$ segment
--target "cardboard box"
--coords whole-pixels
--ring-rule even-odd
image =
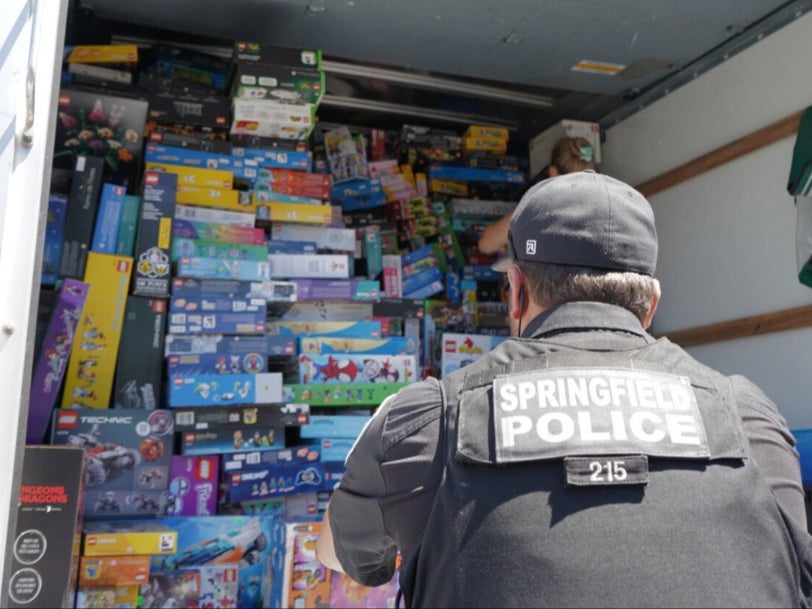
[[[52,312],[32,376],[32,383],[30,391],[26,440],[27,444],[42,444],[61,387],[77,330],[81,321],[85,302],[90,288],[88,284],[71,279],[65,279],[59,292],[56,303]],[[97,360],[88,360],[79,366],[79,370],[89,377]]]
[[[591,143],[593,150],[593,157],[597,165],[601,164],[600,125],[596,123],[564,119],[529,140],[528,145],[530,168],[529,174],[531,178],[535,176],[549,164],[553,147],[556,141],[562,137],[584,137]]]
[[[99,521],[89,522],[84,525],[83,546],[82,554],[87,557],[131,555],[163,555],[176,553],[178,546],[178,531],[160,521]]]
[[[284,427],[261,427],[253,425],[247,428],[225,429],[219,429],[215,428],[203,431],[188,431],[180,434],[180,451],[182,455],[192,455],[229,454],[247,451],[254,451],[275,450],[284,447]]]
[[[129,194],[136,194],[140,177],[144,127],[146,122],[148,104],[144,101],[96,92],[72,90],[62,88],[58,98],[58,114],[54,144],[53,164],[55,168],[73,168],[79,156],[94,157],[100,159],[99,171],[103,173],[103,181],[125,186]]]
[[[104,183],[102,187],[100,202],[95,224],[91,250],[102,253],[115,254],[123,210],[126,189],[119,185]]]
[[[173,447],[173,421],[171,413],[163,410],[143,411],[100,411],[92,409],[61,409],[54,412],[51,433],[51,445],[81,446],[85,452],[85,471],[84,476],[86,491],[130,491],[165,490],[168,483],[168,469]]]
[[[438,179],[443,180],[485,182],[503,182],[515,184],[524,184],[525,180],[524,172],[507,170],[498,170],[465,167],[443,164],[431,164],[428,170],[430,180]]]
[[[133,258],[89,252],[84,281],[90,288],[86,299],[81,321],[76,330],[77,336],[73,343],[65,379],[62,407],[84,407],[104,409],[110,407],[113,382],[133,262]],[[88,366],[92,367],[92,371],[88,371]]]
[[[232,119],[230,135],[252,135],[262,137],[301,140],[308,138],[315,124],[316,105],[309,103],[299,105],[293,104],[285,104],[267,99],[234,98],[232,104]]]
[[[282,402],[282,375],[278,373],[261,373],[259,374],[216,375],[174,376],[168,380],[168,402],[171,407],[188,406],[218,406],[230,404],[277,404]]]
[[[64,228],[62,251],[60,259],[59,276],[80,279],[84,276],[88,253],[92,242],[93,230],[101,189],[104,159],[92,156],[77,156]]]
[[[220,224],[254,229],[255,223],[255,214],[241,211],[233,211],[225,209],[207,208],[199,206],[182,205],[178,204],[175,209],[175,220],[186,220],[198,223]]]
[[[67,212],[68,196],[57,193],[50,193],[49,198],[43,252],[41,275],[41,285],[52,286],[56,283],[60,267],[60,260],[62,253],[64,237],[64,230]]]
[[[164,345],[167,320],[167,305],[166,300],[129,295],[127,301],[117,362],[113,395],[113,408],[132,408],[149,410],[158,408],[163,384]]]
[[[78,583],[80,587],[99,587],[139,585],[148,581],[151,559],[149,555],[122,555],[124,556],[81,557]]]
[[[175,194],[178,178],[171,174],[152,171],[147,171],[145,176],[141,210],[135,246],[135,267],[133,275],[133,294],[159,298],[169,297],[170,263],[169,259],[173,217],[175,209]]]
[[[219,457],[210,455],[191,456],[185,455],[174,455],[171,461],[169,490],[175,496],[178,503],[178,508],[174,515],[185,516],[208,516],[215,515],[217,510],[219,475]]]
[[[272,518],[264,516],[224,516],[172,517],[157,521],[178,533],[177,551],[170,555],[153,557],[152,572],[171,574],[180,572],[192,567],[197,568],[222,564],[238,565],[239,595],[235,606],[248,609],[272,606],[266,603],[270,593],[270,578],[266,576],[270,569],[272,546]]]
[[[87,45],[82,44],[74,46],[68,57],[68,62],[73,63],[110,64],[121,64],[125,63],[136,64],[138,61],[138,49],[137,45],[122,44],[120,45]]]
[[[25,448],[21,477],[16,532],[9,544],[9,578],[6,584],[10,607],[33,607],[40,608],[72,607],[77,578],[81,529],[82,525],[81,504],[84,453],[81,449],[69,447],[30,446]]]

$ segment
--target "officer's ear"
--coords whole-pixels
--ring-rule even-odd
[[[661,297],[661,289],[659,281],[654,278],[654,289],[649,306],[649,310],[642,321],[644,329],[648,329],[652,322]]]
[[[526,302],[526,296],[522,273],[517,266],[512,266],[507,271],[509,283],[509,297],[508,301],[509,305],[509,309],[508,313],[510,318],[517,320],[521,318],[524,313]]]

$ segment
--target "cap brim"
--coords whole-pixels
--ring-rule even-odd
[[[491,265],[492,269],[499,272],[507,272],[510,267],[514,265],[514,259],[509,256],[505,256]]]

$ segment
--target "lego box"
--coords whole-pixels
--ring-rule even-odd
[[[271,279],[271,263],[267,261],[255,261],[215,258],[191,257],[183,256],[178,259],[176,264],[178,277],[185,277],[203,279],[230,279],[240,281],[253,282],[267,281]]]
[[[382,382],[386,383],[405,382],[412,382],[418,378],[416,358],[412,355],[390,355],[344,354],[333,355],[301,354],[299,358],[299,384],[358,383]]]
[[[251,352],[245,355],[233,354],[228,355],[215,353],[185,354],[173,354],[166,357],[167,374],[169,377],[205,374],[255,374],[268,371],[268,355],[264,352]]]
[[[320,461],[320,451],[319,446],[311,445],[301,445],[276,450],[264,451],[256,451],[226,455],[222,457],[223,472],[231,472],[250,468],[294,464],[306,464]]]
[[[72,607],[79,560],[79,543],[82,525],[81,502],[83,471],[83,453],[80,449],[68,447],[30,446],[25,448],[19,492],[16,533],[9,541],[8,556],[9,577],[4,586],[8,596],[8,607]]]
[[[175,422],[175,428],[177,432],[214,430],[233,430],[238,429],[245,430],[254,427],[272,427],[297,426],[309,422],[309,407],[305,404],[295,404],[269,404],[258,406],[250,406],[236,405],[220,407],[210,407],[178,408],[174,410]]]
[[[56,305],[53,309],[33,373],[29,401],[28,420],[26,438],[28,444],[41,444],[61,387],[70,354],[90,286],[84,283],[71,279],[65,279],[60,290]],[[84,369],[86,375],[90,375],[96,360],[90,359],[79,369]]]
[[[172,574],[189,568],[221,564],[238,564],[239,596],[235,606],[246,609],[269,607],[271,581],[268,576],[273,548],[272,518],[265,516],[245,516],[219,515],[194,517],[171,517],[157,521],[168,528],[177,531],[178,539],[177,549],[174,553],[153,558],[152,572]]]
[[[225,209],[212,208],[192,205],[184,205],[178,204],[175,209],[175,220],[185,220],[197,223],[220,224],[253,229],[255,224],[255,214],[243,211],[236,211]]]
[[[93,587],[116,586],[139,585],[148,581],[151,559],[149,555],[122,555],[124,556],[81,557],[78,583],[80,587]]]
[[[89,252],[84,281],[90,287],[73,343],[66,373],[62,407],[86,407],[103,409],[110,407],[114,376],[133,262],[132,258]]]
[[[57,193],[50,193],[49,198],[45,235],[44,239],[41,278],[41,285],[52,286],[56,283],[60,266],[60,261],[63,245],[65,221],[67,212],[68,196]]]
[[[83,447],[85,454],[84,484],[87,491],[148,490],[165,490],[168,483],[168,470],[173,447],[173,419],[171,413],[163,410],[143,411],[101,411],[94,409],[57,409],[54,413],[51,435],[51,445],[67,445]]]
[[[168,490],[108,490],[104,491],[94,490],[89,490],[85,492],[84,503],[84,515],[85,521],[106,520],[129,518],[163,517],[175,513],[175,499]],[[164,473],[160,473],[159,481],[165,485]]]
[[[84,528],[82,554],[87,557],[135,555],[162,555],[176,553],[178,546],[178,531],[158,520],[154,521],[145,520],[135,521],[107,521],[102,520],[85,523]]]
[[[265,312],[264,308],[260,311],[212,312],[202,311],[186,312],[182,311],[169,314],[168,331],[173,334],[262,334],[265,327]]]
[[[319,250],[339,252],[355,252],[356,246],[356,233],[354,229],[331,227],[301,225],[286,223],[273,223],[270,228],[270,238],[274,240],[315,242]]]
[[[180,434],[180,451],[182,455],[193,455],[228,454],[246,451],[253,451],[274,450],[284,447],[284,429],[280,427],[260,427],[255,424],[244,428],[228,429],[213,428],[203,431],[188,431]]]
[[[381,325],[379,321],[366,320],[362,321],[339,322],[335,321],[314,321],[306,322],[284,321],[272,321],[266,322],[266,330],[269,335],[318,335],[345,338],[371,338],[376,339],[381,337]]]
[[[229,260],[242,260],[258,262],[267,260],[268,248],[263,245],[252,245],[236,243],[220,242],[210,240],[190,239],[179,237],[173,237],[170,258],[173,263],[182,257],[219,258]]]
[[[165,343],[165,355],[168,357],[172,355],[215,354],[246,356],[255,353],[268,353],[268,336],[239,336],[210,334],[212,335],[178,335],[168,334]]]
[[[441,378],[462,367],[474,362],[504,341],[508,337],[502,336],[455,333],[443,333],[441,339],[442,343],[441,362]]]
[[[253,218],[251,226],[238,226],[227,224],[221,224],[199,221],[176,219],[173,222],[173,237],[176,238],[212,241],[220,243],[232,243],[261,246],[265,245],[265,231],[261,228],[253,228]]]
[[[106,183],[103,185],[95,225],[91,250],[103,253],[115,254],[126,192],[125,187]]]
[[[238,374],[225,376],[217,375],[175,376],[167,380],[170,407],[189,406],[214,406],[232,404],[277,404],[282,402],[282,375],[278,373],[261,373],[259,374]]]
[[[137,231],[135,249],[135,269],[133,275],[133,294],[159,298],[169,297],[170,264],[169,260],[173,218],[175,209],[175,191],[177,187],[177,177],[172,174],[148,171],[145,176],[140,217]]]
[[[251,297],[251,283],[232,280],[217,280],[186,278],[177,277],[172,280],[171,287],[170,312],[190,312],[194,311],[213,312],[261,312],[264,316],[267,306],[265,298]]]
[[[252,467],[232,472],[226,474],[228,501],[233,503],[323,490],[324,482],[326,477],[323,464],[319,462],[313,462],[304,464],[299,463],[281,464],[263,467]]]
[[[348,279],[350,275],[350,263],[349,256],[342,254],[319,254],[315,255],[269,254],[268,259],[270,266],[270,277],[276,279],[305,278],[328,279]]]
[[[59,267],[59,276],[81,279],[85,271],[88,253],[92,244],[93,228],[97,212],[102,183],[103,159],[91,156],[77,156],[75,165],[63,232],[63,239]]]
[[[176,499],[178,507],[174,514],[181,516],[208,516],[216,514],[217,507],[219,476],[219,457],[211,455],[190,456],[186,455],[174,455],[172,459],[170,473],[169,489]]]
[[[409,337],[391,337],[380,339],[346,339],[318,336],[310,336],[299,338],[299,353],[304,354],[353,354],[386,355],[417,355],[417,343]]]
[[[127,300],[117,363],[113,395],[113,408],[154,409],[158,407],[162,389],[163,377],[164,346],[167,318],[166,300],[130,295]]]

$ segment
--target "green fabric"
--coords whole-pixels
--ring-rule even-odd
[[[788,192],[792,195],[802,195],[809,192],[812,185],[811,176],[812,178],[812,106],[809,106],[801,117],[795,144],[788,183]]]

